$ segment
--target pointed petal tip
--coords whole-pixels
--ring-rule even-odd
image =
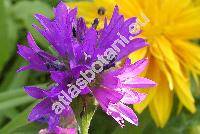
[[[17,44],[18,51],[22,46],[23,48],[23,45],[19,44]]]
[[[19,73],[23,71],[20,67],[18,70],[15,71],[18,73]]]
[[[32,34],[29,32],[27,32],[27,37],[32,37]]]
[[[37,30],[40,29],[36,24],[32,24],[32,27]]]
[[[70,9],[68,5],[67,7],[67,3],[66,5],[63,1],[60,1],[54,9],[54,12],[57,10],[63,11],[63,8],[65,10],[69,10]]]
[[[66,6],[64,2],[62,1],[60,1],[57,6]]]
[[[148,57],[144,58],[140,60],[137,61],[140,61],[142,63],[148,63]]]
[[[40,27],[35,24],[32,24],[32,27],[39,32],[43,31],[42,30]]]
[[[26,65],[28,66],[23,66],[19,68],[16,72],[18,73],[24,71],[32,69],[30,65]]]
[[[120,6],[116,5],[115,4],[114,11],[118,11],[117,12],[119,11],[119,7]]]
[[[136,126],[140,125],[139,124],[138,118],[135,119],[130,122],[130,123]],[[128,122],[129,122],[129,121],[128,120]]]
[[[24,89],[25,92],[30,96],[37,99],[42,99],[46,97],[46,95],[43,90],[43,89],[33,86],[25,86]]]
[[[29,94],[29,90],[30,91],[32,86],[24,86],[24,91],[28,94]]]
[[[30,114],[32,113],[29,113],[27,120],[30,122],[36,121],[34,120],[33,120]]]
[[[33,16],[38,20],[44,15],[38,13]]]
[[[138,120],[137,122],[135,122],[134,126],[135,124],[135,126],[139,126]]]
[[[126,126],[124,124],[120,124],[120,127],[123,128]]]
[[[70,8],[72,12],[73,9],[75,12],[78,12],[78,7],[77,6],[71,9],[70,7],[69,6],[65,5],[68,7],[69,7],[69,10]]]

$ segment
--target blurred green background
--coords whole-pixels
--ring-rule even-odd
[[[49,80],[47,74],[43,73],[39,73],[32,71],[28,71],[20,73],[16,73],[16,70],[22,65],[26,64],[24,60],[16,54],[16,49],[17,43],[26,44],[26,35],[27,31],[31,32],[37,41],[38,45],[44,49],[49,49],[47,42],[30,26],[34,23],[38,24],[34,19],[33,14],[37,13],[41,13],[49,17],[53,17],[52,9],[58,2],[58,0],[0,0],[0,134],[37,134],[40,129],[47,127],[47,124],[32,123],[28,123],[27,118],[28,114],[36,102],[35,100],[30,97],[24,92],[23,87],[25,85],[47,85]],[[89,132],[91,134],[142,134],[140,133],[149,134],[200,134],[200,106],[197,105],[198,110],[196,114],[192,115],[188,112],[183,110],[179,115],[174,111],[170,120],[165,128],[161,129],[157,128],[149,114],[148,110],[144,111],[143,114],[139,115],[139,121],[140,119],[139,127],[136,127],[127,123],[126,127],[123,129],[109,117],[99,109],[96,112],[92,120],[91,125]],[[200,100],[199,96],[195,95],[195,90],[196,86],[191,79],[193,92],[195,97],[197,101],[196,104],[199,104]]]

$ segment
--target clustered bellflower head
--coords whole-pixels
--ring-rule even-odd
[[[67,3],[70,7],[78,6],[79,10],[79,16],[86,17],[86,21],[89,25],[94,17],[98,18],[103,21],[103,17],[111,18],[112,12],[109,8],[117,4],[120,8],[120,12],[127,18],[135,16],[144,22],[144,15],[151,21],[139,28],[143,31],[141,35],[146,38],[150,45],[128,56],[133,62],[147,55],[149,59],[148,69],[145,76],[146,77],[157,82],[159,86],[143,91],[149,95],[142,103],[134,105],[135,110],[140,113],[146,108],[149,107],[150,113],[158,127],[164,127],[169,119],[172,109],[173,109],[174,97],[177,96],[179,100],[179,106],[178,111],[184,107],[192,113],[196,111],[194,98],[190,89],[190,75],[191,73],[198,85],[199,81],[198,76],[200,73],[200,48],[197,43],[190,41],[195,40],[200,38],[200,4],[199,0],[149,0],[93,0],[92,2],[88,1],[71,2]],[[99,28],[104,27],[101,24]]]
[[[69,95],[68,88],[69,85],[75,83],[78,78],[83,78],[79,73],[91,69],[93,62],[98,61],[103,64],[101,73],[95,74],[95,78],[81,90],[80,95],[92,94],[106,113],[111,116],[123,127],[125,120],[133,124],[138,125],[138,119],[132,109],[127,106],[129,104],[134,104],[139,103],[145,99],[146,95],[133,90],[133,88],[145,88],[154,86],[157,84],[149,79],[143,78],[138,76],[144,69],[148,61],[147,59],[143,59],[133,64],[130,63],[130,60],[126,60],[126,64],[122,67],[119,67],[115,64],[133,52],[148,45],[144,39],[135,37],[136,36],[140,33],[133,34],[129,32],[129,25],[136,22],[136,17],[125,20],[123,16],[119,14],[119,10],[117,6],[115,8],[109,25],[105,19],[104,29],[96,30],[99,21],[95,18],[92,26],[88,28],[83,18],[76,17],[77,9],[70,9],[61,1],[54,10],[55,18],[52,20],[40,14],[36,14],[35,16],[42,26],[40,27],[33,25],[35,29],[41,33],[47,40],[57,53],[58,57],[44,51],[38,47],[30,33],[28,33],[27,38],[29,46],[18,45],[18,52],[23,58],[29,62],[29,65],[20,68],[18,71],[24,71],[30,69],[46,72],[50,74],[54,84],[45,89],[33,86],[26,86],[25,91],[31,96],[37,99],[41,99],[41,102],[36,105],[28,117],[30,121],[38,121],[42,119],[48,120],[49,127],[48,131],[54,131],[58,133],[57,129],[64,131],[66,127],[61,125],[61,118],[68,118],[73,115],[73,111],[70,105],[65,105],[64,109],[60,114],[56,114],[54,110],[52,110],[53,103],[57,101],[62,91]],[[130,36],[135,38],[131,40],[128,40]],[[113,47],[113,43],[118,44]]]

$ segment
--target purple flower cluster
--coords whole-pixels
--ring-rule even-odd
[[[57,101],[61,91],[66,91],[67,94],[68,86],[66,86],[73,83],[80,77],[80,71],[84,71],[90,68],[93,62],[97,61],[99,55],[103,55],[105,51],[113,45],[122,42],[119,38],[129,39],[129,37],[134,37],[138,34],[131,34],[129,31],[129,25],[136,22],[136,18],[135,17],[125,20],[123,16],[119,14],[118,7],[115,7],[112,18],[108,24],[105,18],[104,28],[100,30],[95,29],[96,25],[98,25],[98,21],[95,19],[94,24],[89,28],[87,27],[83,18],[77,16],[77,9],[70,9],[61,1],[54,10],[55,18],[52,20],[40,14],[34,15],[43,27],[39,27],[33,24],[33,27],[45,37],[51,46],[57,53],[58,57],[44,51],[38,47],[30,33],[28,33],[27,38],[29,46],[18,45],[18,54],[28,61],[29,65],[20,68],[18,72],[30,69],[50,73],[51,79],[56,83],[47,89],[43,89],[33,86],[29,86],[25,87],[25,91],[31,96],[37,99],[43,100],[35,106],[29,116],[29,121],[36,121],[45,118],[49,124],[49,130],[56,130],[60,123],[61,118],[71,116],[73,116],[72,108],[67,104],[61,114],[56,114],[52,109],[53,103]],[[103,65],[103,72],[97,74],[95,79],[82,90],[80,95],[87,94],[92,94],[106,113],[111,116],[123,127],[125,120],[133,124],[138,125],[138,121],[137,117],[131,108],[125,105],[128,104],[134,104],[139,103],[145,99],[145,94],[132,90],[134,88],[145,88],[154,86],[157,84],[150,80],[138,76],[144,69],[147,64],[147,59],[143,59],[133,64],[132,65],[128,59],[123,67],[116,67],[116,63],[133,52],[148,45],[143,38],[136,38],[126,43],[126,46],[118,45],[118,49],[120,49],[117,55],[113,56],[111,55],[109,59],[104,58],[109,64]]]

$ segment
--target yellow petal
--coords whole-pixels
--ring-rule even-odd
[[[183,104],[180,102],[179,102],[177,110],[177,115],[179,115],[183,108]]]
[[[153,98],[156,92],[156,88],[154,87],[155,88],[143,89],[139,89],[139,91],[144,93],[148,94],[145,100],[139,104],[134,105],[134,109],[139,113],[140,113],[146,108]],[[149,60],[149,65],[147,70],[148,74],[147,72],[147,78],[148,78],[156,82],[157,83],[158,83],[160,79],[159,70],[156,68],[155,59],[152,58],[154,57],[150,57]]]
[[[198,75],[197,75],[194,73],[192,73],[193,78],[197,87],[196,89],[197,95],[199,95],[200,97],[200,89],[199,91],[200,87],[200,81]]]
[[[159,65],[159,68],[165,75],[168,81],[168,88],[169,86],[170,90],[173,90],[174,86],[173,81],[173,77],[172,79],[171,73],[165,62],[166,62],[166,60],[163,54],[162,55],[162,51],[160,51],[160,47],[158,46],[161,45],[157,42],[154,42],[151,46],[150,50],[153,55],[154,57],[155,55],[156,60],[155,65],[156,63],[158,67]]]
[[[173,104],[173,93],[168,87],[167,81],[163,75],[161,75],[161,80],[158,84],[158,85],[156,93],[154,97],[149,105],[150,111],[152,116],[156,123],[158,127],[164,127],[164,126],[167,122],[170,116]]]
[[[200,38],[200,24],[199,20],[198,22],[192,21],[194,22],[190,22],[178,24],[173,24],[176,26],[174,27],[168,27],[166,30],[166,32],[167,36],[175,38],[186,39],[195,39]]]
[[[66,4],[72,8],[77,7],[78,7],[78,14],[79,16],[84,18],[84,20],[85,18],[88,25],[88,26],[92,26],[91,25],[93,22],[95,18],[99,18],[100,20],[100,24],[99,24],[101,28],[103,25],[103,24],[105,17],[109,18],[110,19],[112,15],[114,7],[115,7],[115,3],[114,0],[93,0],[95,1],[90,2],[92,1],[83,1],[73,2],[69,2]],[[105,14],[103,15],[98,14],[98,10],[101,8],[104,8],[105,10]]]
[[[139,13],[143,12],[150,20],[149,24],[150,23],[153,24],[157,23],[159,19],[158,20],[159,14],[159,9],[160,11],[159,6],[159,0],[144,0],[140,1],[142,0],[137,0],[140,6],[141,7],[143,8],[139,11],[138,11]]]
[[[173,76],[175,83],[175,90],[178,97],[181,102],[189,111],[193,113],[196,112],[195,103],[194,99],[192,95],[189,86],[190,88],[189,84],[189,80],[186,81],[185,78],[183,78],[175,74],[173,74]]]
[[[165,64],[170,68],[170,70],[174,71],[176,74],[177,75],[181,75],[179,76],[183,77],[181,70],[180,64],[177,57],[173,51],[171,42],[164,37],[163,36],[159,36],[161,37],[156,38],[156,40],[159,45],[159,47],[158,45],[159,49],[161,52],[163,56]]]
[[[172,23],[165,28],[165,33],[166,31],[167,36],[175,38],[184,39],[191,39],[200,38],[200,16],[199,14],[200,10],[200,6],[198,7],[194,7],[187,9],[183,10],[176,19],[174,19]]]
[[[176,53],[177,57],[178,55],[179,60],[185,68],[190,70],[194,73],[196,73],[200,74],[200,47],[197,46],[199,45],[186,41],[184,41],[176,39],[177,40],[173,40],[173,44],[174,44],[173,48]]]
[[[199,6],[200,6],[200,0],[194,0],[194,5]]]
[[[161,67],[160,68],[165,75],[165,76],[167,79],[168,86],[170,90],[173,90],[174,88],[174,84],[172,76],[169,70],[166,66],[165,63],[164,63],[159,60],[157,60],[157,65]]]
[[[189,6],[191,2],[190,0],[180,0],[182,1],[178,0],[163,0],[161,4],[160,9],[162,13],[161,18],[159,19],[163,20],[164,23],[160,23],[163,24],[168,24],[172,22],[184,9],[185,11],[185,8]]]
[[[134,1],[126,0],[116,0],[117,4],[119,7],[120,8],[120,12],[124,14],[126,18],[127,17],[130,17],[139,16],[140,13],[143,12],[141,7],[140,6],[138,2],[138,0],[132,0]]]
[[[128,56],[131,60],[132,63],[134,63],[139,60],[145,58],[147,53],[147,48],[143,48],[141,49],[136,51],[132,53]]]

